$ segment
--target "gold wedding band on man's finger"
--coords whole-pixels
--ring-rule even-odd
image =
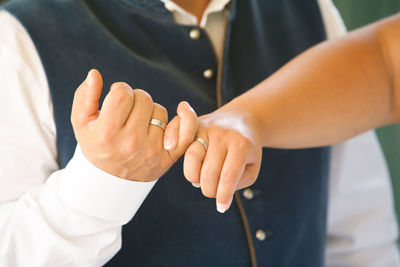
[[[152,118],[149,124],[152,125],[158,126],[159,127],[164,130],[166,129],[166,125],[163,121],[156,119]]]
[[[157,103],[153,103],[153,111],[147,123],[148,125],[148,136],[147,134],[148,140],[147,138],[148,143],[146,144],[153,146],[154,149],[160,149],[164,150],[163,147],[164,132],[166,128],[166,126],[168,119],[168,114],[166,108],[161,105]]]
[[[154,103],[153,106],[153,110],[149,124],[149,126],[153,125],[158,127],[165,131],[166,127],[166,124],[168,120],[168,113],[166,109],[161,105],[157,103]],[[158,131],[157,131],[155,132],[160,132]]]

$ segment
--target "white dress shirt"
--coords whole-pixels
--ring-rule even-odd
[[[21,266],[101,266],[117,252],[121,245],[121,226],[132,218],[155,183],[142,183],[124,180],[105,173],[94,166],[84,157],[78,146],[74,156],[65,169],[58,170],[56,147],[56,133],[51,100],[45,72],[35,47],[26,31],[18,21],[5,11],[0,11],[0,122],[1,128],[0,136],[0,267]],[[348,142],[334,146],[332,162],[327,251],[327,266],[398,266],[398,257],[395,242],[397,234],[391,189],[385,164],[375,136],[372,131]],[[199,25],[206,30],[217,54],[222,54],[223,9],[230,0],[212,0]],[[320,0],[319,3],[329,38],[344,33],[344,26],[330,0]],[[198,25],[197,18],[168,0],[164,0],[166,6],[173,14],[179,24]]]

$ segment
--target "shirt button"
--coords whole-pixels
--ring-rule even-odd
[[[190,38],[194,40],[198,40],[200,38],[201,34],[200,30],[196,28],[194,29],[192,29],[189,34]]]
[[[243,193],[242,192],[244,198],[248,200],[249,200],[253,199],[254,195],[254,193],[252,189],[248,188],[244,190]]]
[[[262,241],[264,241],[266,239],[266,235],[265,231],[264,231],[260,229],[256,231],[256,236],[257,240]]]
[[[214,76],[214,71],[211,69],[206,69],[203,73],[204,78],[208,79],[212,79]]]

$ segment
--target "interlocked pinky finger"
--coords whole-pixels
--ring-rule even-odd
[[[184,158],[184,162],[183,169],[185,178],[196,187],[200,187],[200,175],[203,162],[204,158],[205,158],[206,152],[205,148],[199,143],[200,142],[194,141],[189,147],[186,152]]]

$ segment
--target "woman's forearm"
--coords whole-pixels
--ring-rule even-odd
[[[256,181],[261,164],[262,146],[285,148],[296,148],[328,145],[345,139],[372,128],[400,121],[400,102],[398,97],[400,73],[400,15],[352,33],[344,38],[324,43],[313,48],[296,58],[273,75],[251,90],[233,100],[214,112],[200,117],[198,135],[206,145],[196,141],[189,147],[185,155],[184,167],[185,177],[196,186],[201,186],[202,193],[209,197],[216,197],[217,208],[221,213],[228,209],[232,201],[235,190],[250,186]]]
[[[327,145],[346,139],[369,129],[399,121],[400,105],[398,96],[400,72],[400,14],[349,34],[343,38],[325,42],[310,49],[290,62],[273,75],[249,91],[222,107],[221,111],[239,111],[249,115],[260,135],[264,146],[286,148],[292,148]]]

